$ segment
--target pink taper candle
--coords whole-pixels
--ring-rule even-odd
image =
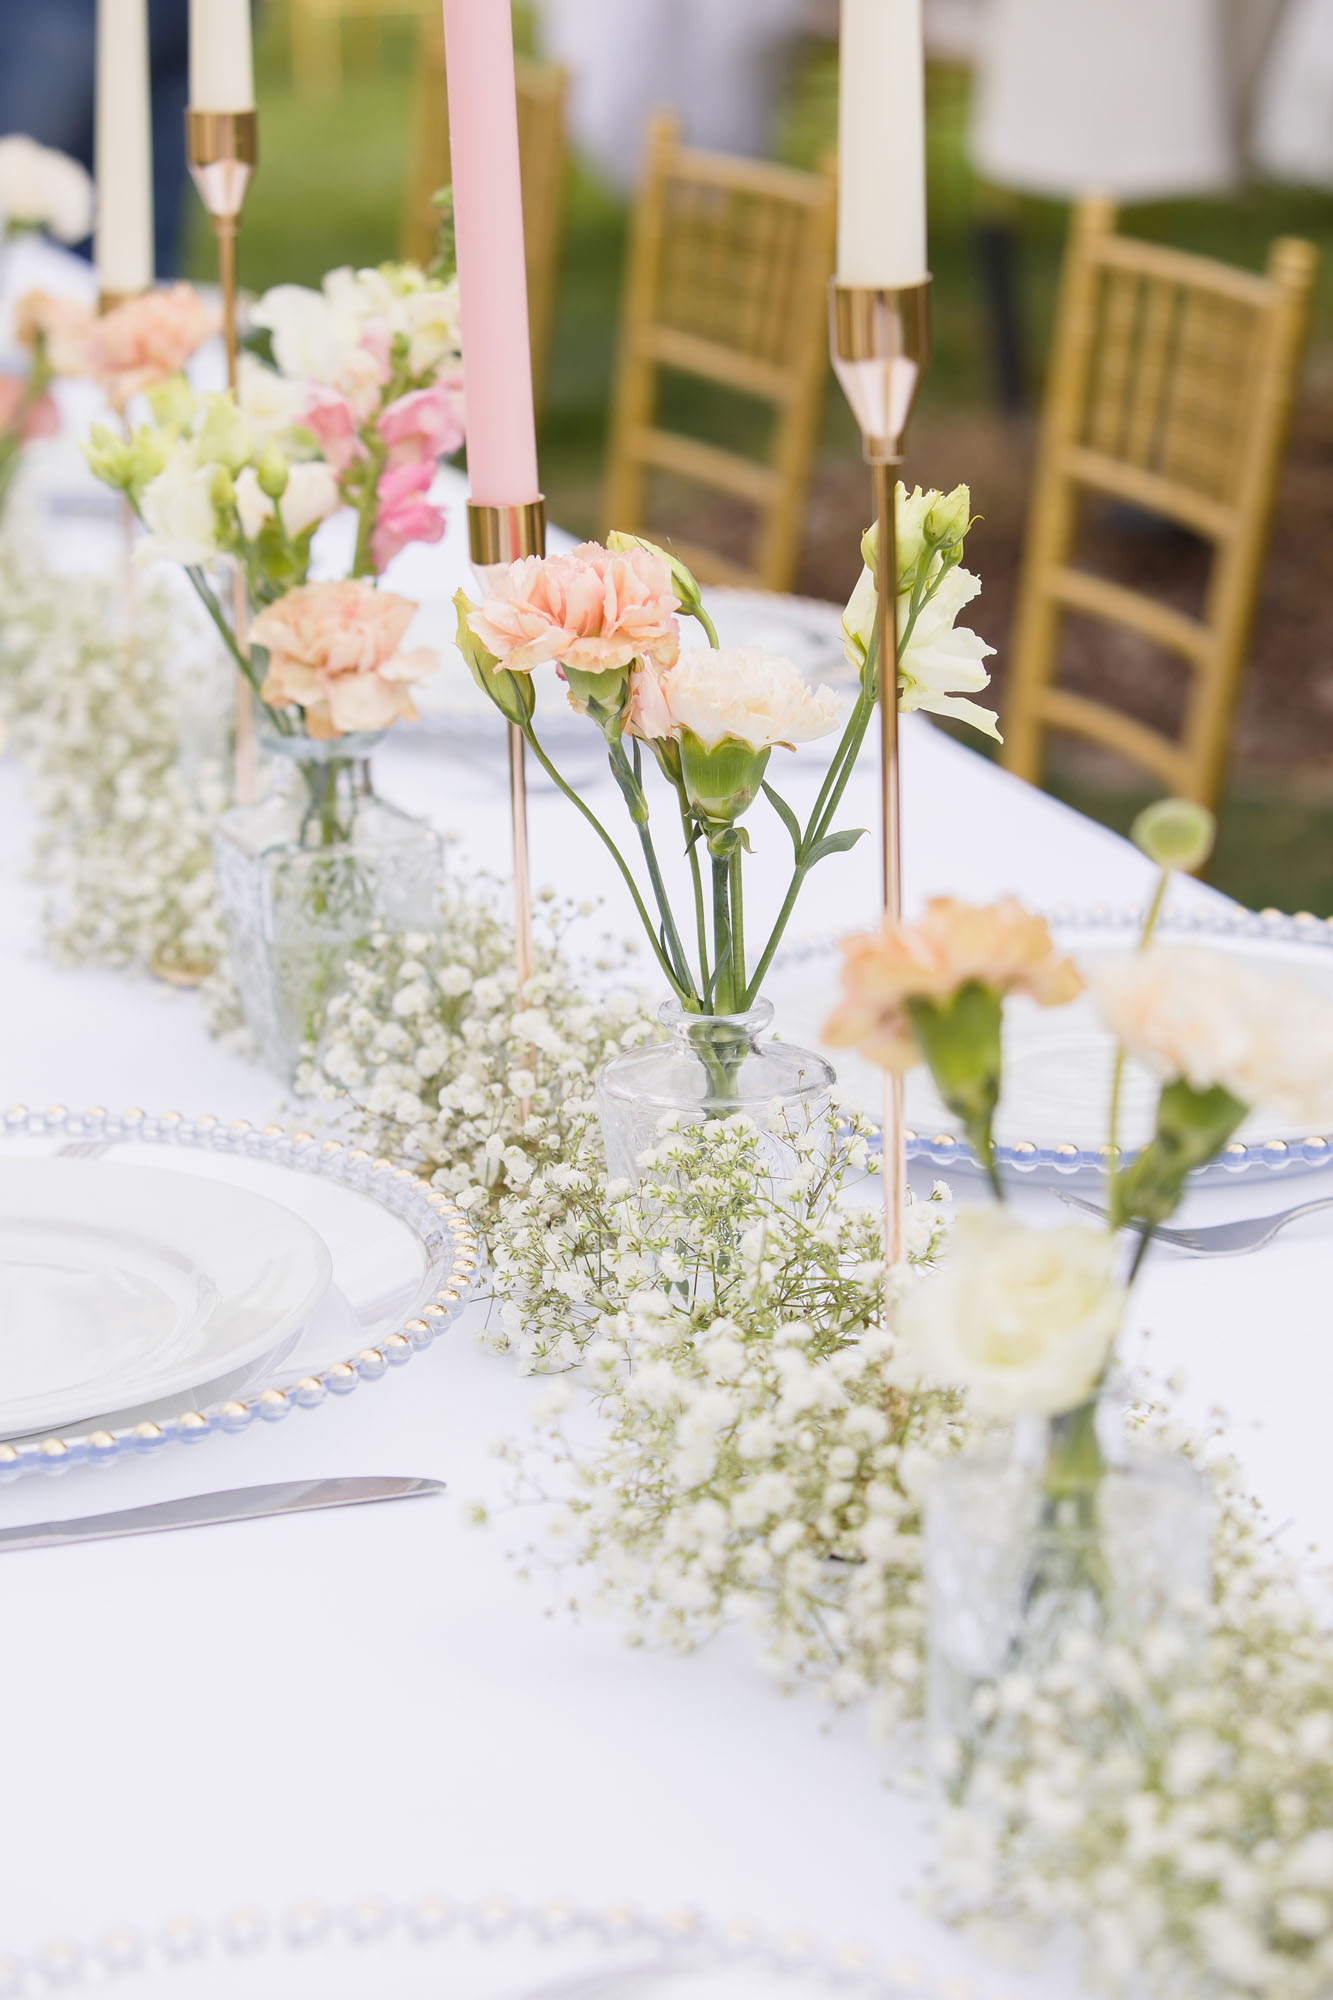
[[[465,381],[468,467],[472,500],[480,504],[506,507],[531,502],[539,496],[532,387],[511,10],[511,0],[442,0],[447,62],[448,104]]]

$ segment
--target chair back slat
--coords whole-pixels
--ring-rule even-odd
[[[1082,203],[1075,215],[1062,281],[1015,626],[1006,714],[1004,762],[1022,776],[1038,781],[1050,730],[1069,731],[1129,758],[1172,788],[1212,805],[1219,792],[1308,318],[1317,252],[1296,239],[1275,243],[1265,275],[1116,235],[1114,209],[1100,200]],[[1081,570],[1073,561],[1082,503],[1090,493],[1129,503],[1187,527],[1214,545],[1202,617],[1189,617],[1147,594]],[[1089,696],[1057,686],[1063,617],[1072,611],[1133,632],[1188,664],[1182,733],[1173,738]]]
[[[749,557],[697,551],[706,577],[786,590],[793,581],[802,506],[814,450],[826,374],[825,293],[834,258],[835,190],[831,171],[813,173],[681,147],[674,118],[659,115],[650,127],[646,176],[636,205],[627,269],[606,486],[606,525],[654,537],[657,514],[652,475],[666,473],[696,489],[746,501],[754,516]],[[662,373],[704,381],[769,409],[768,446],[751,456],[667,429],[659,407]],[[657,526],[657,537],[682,546],[669,527]]]
[[[515,63],[518,130],[534,401],[540,411],[545,392],[565,212],[567,147],[566,126],[567,72],[559,66],[519,56]],[[438,220],[431,197],[452,179],[446,92],[447,85],[442,10],[436,4],[423,16],[419,38],[413,130],[400,233],[402,256],[426,265],[434,255]]]

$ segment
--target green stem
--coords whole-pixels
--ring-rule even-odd
[[[1119,1164],[1118,1129],[1125,1059],[1124,1045],[1119,1044],[1114,1061],[1109,1110],[1109,1131],[1108,1136],[1110,1171],[1108,1210],[1108,1227],[1113,1233],[1122,1226],[1123,1172]],[[1137,948],[1141,952],[1147,948],[1158,923],[1169,883],[1171,870],[1163,868],[1141,930]],[[1146,1234],[1134,1259],[1130,1275],[1130,1283],[1142,1260],[1147,1239]]]
[[[386,451],[381,442],[372,446],[366,462],[361,493],[357,508],[357,534],[351,575],[354,580],[376,575],[371,546],[376,517],[379,479],[384,470]]]
[[[282,711],[275,709],[263,699],[260,680],[255,671],[251,657],[237,645],[234,634],[208,584],[199,566],[186,566],[185,573],[201,602],[221,636],[228,651],[278,733],[290,735],[297,732],[291,718]]]
[[[648,821],[633,814],[655,901],[661,920],[662,935],[681,987],[693,999],[699,998],[693,993],[688,962],[681,943],[656,854]],[[608,743],[608,754],[617,773],[628,779],[639,799],[643,799],[640,767],[632,769],[621,746]],[[622,782],[627,799],[631,796]],[[636,767],[638,763],[638,748],[636,743]]]
[[[729,868],[732,952],[732,978],[733,994],[738,997],[738,1006],[743,1009],[747,1005],[743,903],[743,853],[738,843],[731,856]]]
[[[694,617],[704,630],[713,649],[720,649],[720,639],[714,624],[701,602],[688,608],[687,615]]]
[[[707,992],[710,972],[707,931],[707,921],[701,870],[698,855],[699,840],[689,810],[688,797],[682,780],[678,777],[673,780],[677,795],[686,847],[691,873],[695,907],[696,933],[700,978],[699,991],[701,996]]]
[[[728,887],[729,879],[729,864],[728,859],[712,856],[712,878],[716,983],[713,996],[713,1012],[728,1014],[736,1011]]]
[[[614,861],[629,892],[656,959],[677,998],[688,1005],[694,997],[688,988],[682,988],[671,965],[663,952],[637,884],[623,856],[612,838],[578,793],[566,782],[543,750],[529,722],[519,724],[525,740],[542,767],[562,794],[572,803],[597,834]]]

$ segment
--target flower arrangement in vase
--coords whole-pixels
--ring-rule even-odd
[[[269,336],[273,361],[242,356],[237,393],[198,395],[179,371],[146,388],[146,419],[93,430],[86,452],[95,474],[125,494],[144,528],[135,560],[179,563],[253,693],[271,789],[257,804],[234,806],[216,824],[214,854],[232,964],[250,1029],[267,1062],[290,1079],[351,949],[378,928],[430,928],[441,863],[440,843],[430,828],[375,797],[368,760],[384,728],[417,715],[410,689],[437,668],[434,654],[402,645],[416,605],[377,586],[381,572],[407,543],[440,539],[446,516],[429,496],[440,458],[463,443],[463,420],[456,283],[404,264],[329,273],[320,290],[280,285],[257,301],[251,320]],[[320,524],[349,508],[356,524],[348,576],[311,581],[312,543]],[[219,569],[242,576],[250,613],[245,630],[229,619]]]
[[[826,1026],[827,1039],[901,1072],[923,1061],[989,1177],[998,1205],[960,1213],[939,1267],[905,1290],[895,1306],[895,1379],[904,1387],[961,1388],[975,1413],[1012,1424],[1011,1438],[957,1454],[936,1472],[926,1503],[933,1738],[942,1769],[960,1793],[1005,1709],[996,1689],[1053,1667],[1072,1644],[1153,1633],[1180,1660],[1200,1636],[1208,1598],[1210,1517],[1202,1480],[1183,1458],[1131,1445],[1114,1367],[1128,1293],[1156,1230],[1177,1208],[1190,1173],[1214,1159],[1252,1109],[1265,1106],[1324,1129],[1333,1116],[1333,1008],[1299,981],[1269,975],[1222,952],[1155,944],[1154,931],[1173,869],[1201,867],[1212,847],[1212,818],[1199,806],[1167,800],[1141,814],[1133,835],[1162,871],[1134,954],[1102,963],[1086,982],[1117,1047],[1109,1113],[1106,1225],[1036,1228],[1014,1217],[996,1168],[991,1129],[1002,1082],[1001,1013],[1010,994],[1058,1007],[1085,989],[1079,969],[1056,953],[1046,924],[1011,899],[982,909],[939,898],[921,918],[844,942],[843,999]],[[1132,1158],[1118,1148],[1119,1097],[1127,1056],[1159,1079],[1153,1135]],[[1123,1230],[1133,1242],[1126,1267],[1118,1238]]]
[[[722,648],[694,577],[684,565],[642,538],[615,533],[561,555],[521,560],[490,580],[479,602],[458,593],[459,645],[479,687],[524,737],[534,757],[612,855],[670,996],[660,1012],[668,1041],[628,1052],[600,1072],[599,1096],[610,1171],[630,1181],[664,1114],[718,1118],[744,1111],[769,1135],[769,1163],[782,1172],[790,1150],[784,1137],[816,1116],[834,1077],[818,1055],[760,1039],[773,1015],[761,987],[812,869],[853,845],[863,830],[836,826],[839,809],[877,701],[873,580],[868,566],[844,617],[845,651],[858,680],[850,703],[829,687],[810,687],[790,661],[750,647]],[[907,494],[899,485],[900,556],[898,677],[900,705],[957,715],[994,734],[994,717],[960,696],[985,686],[984,643],[952,621],[979,584],[959,568],[970,511],[967,490]],[[532,673],[550,663],[563,676],[573,708],[599,731],[637,851],[638,868],[594,808],[562,775],[539,736]],[[791,876],[778,913],[761,940],[747,928],[746,877],[752,809],[764,803],[792,848]],[[836,732],[837,741],[813,806],[803,823],[773,782],[774,759]],[[684,894],[671,892],[658,847],[663,817],[684,850]],[[705,642],[690,648],[682,642],[681,619],[698,625]]]
[[[83,305],[33,292],[17,302],[14,314],[15,343],[29,358],[25,369],[0,372],[0,510],[8,498],[25,444],[59,429],[59,414],[49,391],[54,375],[82,371],[61,333],[73,322],[84,325],[90,316]],[[93,214],[92,180],[79,162],[20,133],[0,137],[0,247],[45,230],[61,242],[75,243],[88,234]]]

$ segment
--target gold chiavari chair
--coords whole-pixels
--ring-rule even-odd
[[[1115,234],[1115,209],[1103,200],[1087,200],[1075,212],[1062,282],[1011,654],[1004,722],[1006,767],[1033,782],[1039,781],[1048,731],[1070,732],[1120,754],[1176,793],[1214,806],[1219,795],[1271,520],[1275,490],[1305,338],[1318,252],[1303,239],[1276,240],[1264,275]],[[1180,524],[1213,545],[1201,615],[1193,616],[1074,564],[1082,498],[1102,495]],[[1182,732],[1175,738],[1094,698],[1057,685],[1062,619],[1080,613],[1137,635],[1187,664]]]
[[[332,93],[338,89],[342,75],[342,35],[344,22],[371,23],[378,34],[380,23],[389,18],[440,15],[439,0],[287,0],[293,85],[301,94]]]
[[[534,396],[539,408],[543,398],[554,311],[566,196],[566,72],[562,67],[521,56],[516,57],[517,108]],[[434,253],[437,217],[430,200],[451,178],[442,13],[437,3],[421,22],[412,143],[401,230],[402,255],[426,264]]]
[[[747,503],[756,520],[749,561],[737,562],[671,533],[672,547],[705,580],[780,590],[791,588],[827,373],[826,286],[834,259],[836,191],[832,169],[810,174],[763,162],[686,149],[679,144],[675,119],[660,114],[651,125],[646,177],[636,208],[626,280],[606,485],[605,517],[612,527],[653,535],[655,478],[666,474],[680,487]],[[771,414],[769,450],[760,457],[666,428],[658,415],[662,374],[687,377],[756,401]]]

